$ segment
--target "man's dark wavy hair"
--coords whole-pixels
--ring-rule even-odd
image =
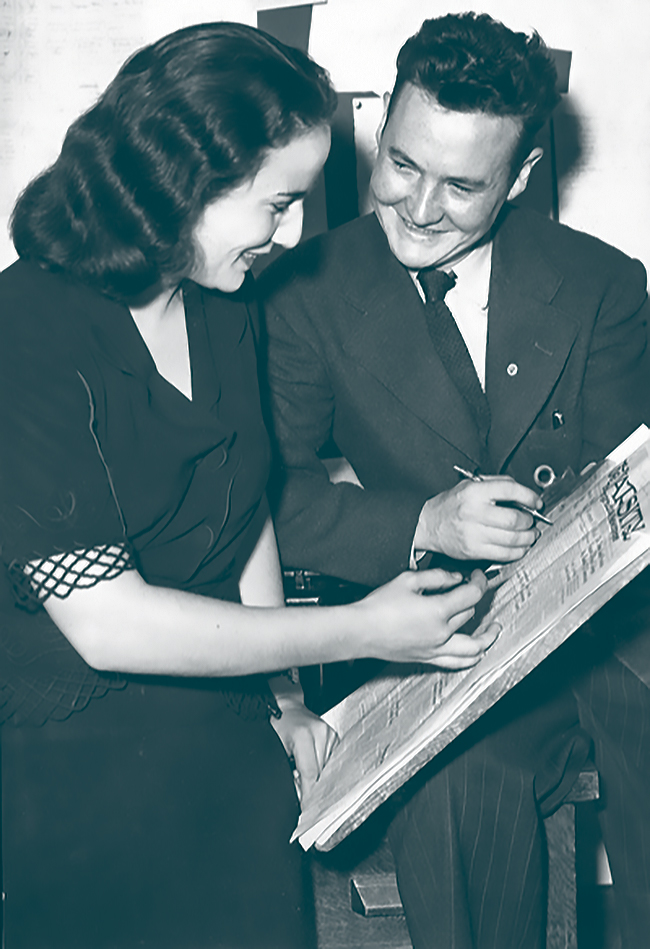
[[[257,172],[269,149],[283,146],[302,131],[329,122],[336,106],[336,96],[326,72],[308,56],[249,26],[217,21],[179,30],[140,50],[127,61],[95,105],[70,126],[57,161],[28,185],[18,200],[12,216],[12,237],[19,256],[34,259],[48,269],[66,272],[120,301],[132,299],[161,284],[169,285],[192,272],[195,250],[191,233],[206,205]]]
[[[462,14],[451,14],[425,21],[419,31],[404,44],[397,58],[397,78],[392,92],[388,116],[405,84],[410,83],[435,97],[440,105],[450,110],[464,112],[480,112],[519,119],[522,124],[522,135],[512,164],[515,176],[533,146],[534,138],[559,101],[556,69],[548,50],[538,34],[516,33],[488,15],[469,12]]]

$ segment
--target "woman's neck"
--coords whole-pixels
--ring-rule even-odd
[[[158,373],[190,400],[192,399],[192,387],[191,368],[183,299],[181,289],[165,291],[142,307],[130,306],[130,311],[134,321],[155,363]]]

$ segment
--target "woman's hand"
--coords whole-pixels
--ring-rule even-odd
[[[456,632],[474,616],[476,606],[487,589],[487,580],[481,571],[475,570],[468,582],[462,582],[462,574],[437,570],[406,572],[353,605],[367,612],[365,651],[359,653],[396,662],[417,662],[428,663],[448,669],[461,669],[474,665],[495,640],[500,630],[498,624],[492,624],[471,635]]]
[[[301,801],[316,782],[338,739],[338,734],[320,718],[305,707],[300,686],[293,686],[287,679],[274,678],[271,682],[278,706],[282,712],[281,718],[271,718],[271,724],[281,740],[287,754],[295,763],[294,778],[298,797]]]
[[[89,666],[102,670],[136,674],[203,676],[208,677],[245,675],[283,668],[374,657],[397,662],[426,662],[454,670],[473,665],[493,641],[497,631],[494,626],[468,637],[456,631],[474,615],[474,608],[485,591],[487,582],[480,572],[474,573],[469,583],[463,583],[461,575],[435,571],[406,572],[358,603],[339,606],[287,609],[282,606],[281,577],[275,553],[275,569],[268,572],[268,581],[249,568],[242,577],[242,604],[149,584],[133,569],[90,587],[73,589],[65,599],[50,595],[44,605],[52,619]],[[328,744],[317,754],[314,767],[305,765],[304,740],[295,741],[305,781],[321,766]],[[323,739],[317,739],[315,748],[323,748]],[[84,561],[92,570],[93,560]]]

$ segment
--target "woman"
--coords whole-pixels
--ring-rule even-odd
[[[256,379],[254,294],[247,273],[256,256],[299,241],[303,199],[326,160],[334,95],[324,72],[307,57],[246,26],[217,22],[180,30],[132,56],[94,107],[72,124],[57,162],[26,189],[15,208],[12,233],[20,260],[0,276],[0,414],[4,454],[0,500],[3,561],[4,713],[4,878],[7,949],[248,946],[260,949],[311,945],[313,935],[300,852],[287,844],[298,810],[290,763],[273,729],[295,761],[303,789],[315,780],[335,736],[303,707],[299,688],[277,671],[288,667],[363,656],[430,661],[453,668],[473,664],[492,640],[492,631],[474,639],[454,632],[470,616],[485,587],[480,575],[467,585],[439,572],[405,575],[356,605],[326,610],[283,610],[281,576],[264,494],[269,462]],[[418,593],[454,586],[436,598]]]

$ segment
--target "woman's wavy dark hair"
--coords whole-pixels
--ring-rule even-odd
[[[556,90],[557,76],[553,60],[538,34],[516,33],[486,14],[466,13],[447,15],[425,21],[419,31],[404,44],[397,58],[397,76],[388,112],[393,107],[403,86],[408,83],[414,84],[435,97],[440,105],[450,110],[464,112],[481,112],[520,119],[522,123],[522,134],[513,162],[513,174],[518,173],[521,164],[530,152],[534,138],[561,98]]]
[[[178,31],[133,54],[94,106],[71,125],[56,163],[29,184],[16,203],[12,219],[12,237],[19,256],[34,259],[47,269],[64,271],[116,299],[130,300],[161,283],[167,285],[191,272],[194,262],[193,229],[206,205],[256,172],[269,149],[287,144],[294,137],[331,119],[337,99],[326,72],[306,55],[253,28],[240,24],[221,22],[192,26]]]

